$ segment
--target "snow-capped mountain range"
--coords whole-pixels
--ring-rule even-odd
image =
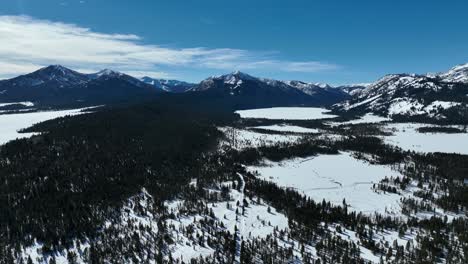
[[[468,100],[468,64],[456,66],[447,72],[434,75],[428,74],[424,75],[408,74],[393,74],[385,76],[376,82],[362,89],[355,91],[351,100],[335,105],[335,109],[342,111],[348,111],[359,113],[372,113],[384,116],[393,117],[413,117],[417,116],[426,118],[445,119],[450,115],[452,117],[465,111]]]
[[[125,100],[144,98],[168,92],[176,93],[197,92],[222,100],[233,102],[236,107],[243,108],[249,107],[284,106],[292,105],[299,106],[330,106],[334,104],[333,109],[340,112],[350,112],[358,114],[372,113],[390,117],[413,116],[441,119],[451,116],[462,115],[468,101],[468,64],[455,66],[445,73],[433,74],[390,74],[371,84],[358,84],[333,87],[327,84],[296,81],[285,81],[256,77],[238,71],[223,75],[210,77],[196,84],[175,80],[168,80],[145,77],[139,79],[123,73],[107,69],[91,74],[83,74],[59,65],[48,66],[31,73],[7,80],[0,80],[0,103],[11,105],[15,102],[33,102],[29,105],[44,105],[51,106],[85,102],[89,104],[118,102]],[[24,104],[17,104],[24,109]]]
[[[261,106],[272,106],[281,104],[298,105],[329,105],[343,100],[348,98],[348,94],[342,90],[328,86],[320,86],[316,84],[308,83],[297,81],[282,81],[255,77],[242,72],[237,71],[232,73],[224,75],[211,77],[202,81],[189,91],[196,92],[206,92],[220,96],[228,97],[239,101],[242,105]]]
[[[25,101],[34,102],[35,105],[52,106],[69,105],[84,102],[87,104],[117,102],[133,97],[155,94],[159,92],[151,86],[131,76],[118,72],[106,69],[92,74],[85,74],[74,71],[59,65],[52,65],[38,70],[34,72],[16,77],[11,79],[0,81],[0,103],[21,102]]]

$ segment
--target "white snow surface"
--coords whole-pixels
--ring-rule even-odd
[[[27,107],[31,107],[34,106],[34,103],[27,101],[23,101],[25,102],[16,102],[4,103],[0,103],[0,107],[3,107],[11,105],[19,104]]]
[[[423,114],[425,113],[424,109],[424,105],[413,99],[403,98],[398,98],[393,100],[388,110],[388,113],[390,116],[399,114],[408,115],[414,115]]]
[[[82,110],[86,110],[88,108],[83,108],[81,109],[64,110],[56,111],[33,112],[31,113],[22,113],[8,114],[0,115],[0,145],[7,143],[9,141],[20,138],[24,138],[29,137],[36,133],[18,133],[18,130],[24,129],[29,127],[37,123],[43,122],[52,119],[69,115],[74,115],[83,114]]]
[[[426,124],[406,123],[396,123],[392,124],[388,124],[385,129],[392,132],[392,136],[383,137],[386,143],[398,146],[405,150],[411,150],[419,152],[440,152],[451,153],[468,154],[468,133],[456,133],[452,134],[444,133],[420,133],[416,130],[421,127],[430,126]]]
[[[408,115],[417,115],[426,114],[430,116],[435,117],[439,110],[443,109],[443,110],[451,108],[462,104],[458,102],[440,101],[435,101],[430,104],[425,106],[416,100],[407,98],[395,98],[392,102],[389,108],[388,113],[390,116],[399,114]]]
[[[452,108],[452,107],[461,105],[462,104],[458,102],[442,101],[435,101],[430,104],[431,105],[426,106],[426,110],[436,109],[439,108],[445,109]]]
[[[400,196],[396,194],[389,194],[377,193],[372,190],[373,184],[378,182],[387,176],[401,177],[400,173],[391,169],[390,167],[382,165],[374,165],[364,161],[353,158],[350,153],[345,152],[337,155],[322,155],[310,158],[300,158],[288,160],[281,163],[267,162],[266,166],[253,166],[249,167],[249,171],[257,171],[260,177],[266,180],[272,181],[281,186],[293,188],[319,202],[324,199],[338,205],[342,205],[343,199],[345,199],[351,210],[372,214],[375,212],[383,213],[390,212],[400,212],[401,210],[399,203]]]
[[[254,127],[253,128],[269,130],[283,132],[306,133],[318,133],[321,131],[318,129],[304,128],[304,127],[289,125],[283,124],[279,124],[281,125],[260,126]]]
[[[389,121],[391,121],[391,119],[387,117],[378,116],[371,113],[368,113],[361,117],[361,118],[344,122],[330,122],[331,125],[334,126],[351,124],[355,124],[374,123],[379,123]]]
[[[328,110],[323,108],[309,107],[275,107],[273,108],[263,108],[257,109],[243,110],[235,111],[243,118],[255,118],[276,119],[299,120],[311,120],[318,119],[333,118],[337,116],[326,113]]]
[[[378,123],[388,121],[392,120],[391,119],[386,117],[379,116],[369,113],[367,113],[367,114],[360,118],[360,119],[348,121],[347,123],[352,124],[371,123]]]

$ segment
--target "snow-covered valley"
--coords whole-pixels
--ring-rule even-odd
[[[298,120],[307,120],[318,119],[333,118],[337,116],[329,114],[327,109],[322,108],[306,107],[275,107],[273,108],[267,108],[257,109],[243,110],[235,111],[243,118],[256,118],[275,119]]]

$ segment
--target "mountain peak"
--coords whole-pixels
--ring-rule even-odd
[[[258,79],[246,73],[242,72],[238,70],[237,70],[228,75],[232,75],[237,77],[241,79]]]
[[[102,76],[120,76],[123,74],[121,73],[120,72],[109,69],[104,69],[100,71],[95,74],[95,75],[99,77]]]
[[[49,74],[61,75],[63,76],[69,74],[76,74],[78,73],[61,65],[49,65],[51,66],[44,67],[38,70],[36,72]]]
[[[51,65],[45,68],[48,68],[58,70],[69,70],[69,69],[61,65],[57,64],[53,65]]]
[[[240,71],[234,71],[234,72],[216,77],[214,78],[217,79],[222,79],[225,83],[232,84],[237,84],[243,82],[241,81],[250,80],[257,80],[257,78],[250,75],[242,72]]]
[[[318,86],[319,87],[324,89],[327,88],[332,88],[329,84],[325,83],[315,83],[314,85]]]
[[[185,92],[195,86],[195,84],[177,80],[163,79],[159,79],[146,76],[141,78],[140,79],[140,80],[147,84],[154,86],[156,88],[161,89],[168,92],[173,92],[178,93]]]
[[[89,74],[88,73],[89,78],[93,79],[104,78],[116,78],[124,76],[124,74],[120,72],[109,69],[104,69],[95,73]]]

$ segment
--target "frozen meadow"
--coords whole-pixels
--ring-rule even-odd
[[[266,180],[272,181],[283,187],[293,188],[318,202],[324,199],[338,205],[342,205],[344,199],[351,210],[371,214],[375,212],[383,213],[390,212],[400,212],[399,202],[400,196],[395,194],[386,194],[374,192],[372,189],[373,184],[378,182],[386,177],[401,177],[400,173],[391,169],[389,166],[377,165],[353,158],[350,153],[345,152],[337,155],[321,155],[316,157],[291,159],[280,163],[266,161],[265,166],[255,166],[249,167],[250,171],[258,173],[259,177]]]
[[[405,150],[410,150],[418,152],[439,152],[465,154],[468,155],[468,133],[421,133],[417,131],[418,128],[427,127],[427,125],[410,123],[397,123],[395,124],[388,124],[385,129],[393,133],[393,135],[384,137],[386,143],[398,146]]]
[[[283,124],[279,125],[261,126],[253,127],[257,129],[262,129],[274,131],[283,132],[302,133],[318,133],[321,131],[317,129],[306,128],[298,126],[289,125]]]
[[[333,118],[337,116],[328,114],[328,110],[323,108],[307,107],[275,107],[273,108],[266,108],[245,110],[235,111],[243,118],[253,118],[276,119],[299,120],[307,120],[320,119]]]

